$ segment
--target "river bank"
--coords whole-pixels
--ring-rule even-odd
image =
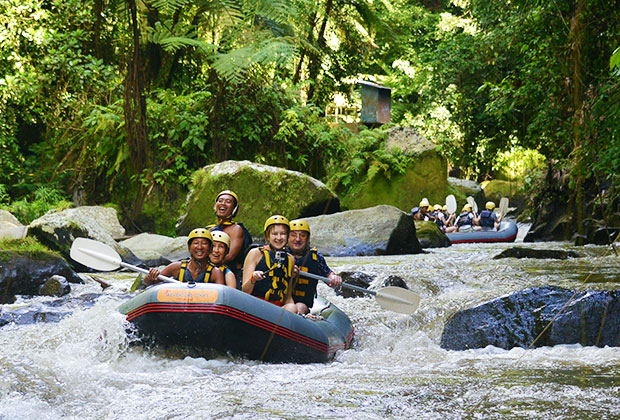
[[[330,258],[328,262],[338,271],[362,271],[377,275],[377,282],[392,274],[405,278],[409,288],[423,296],[419,310],[411,317],[381,310],[371,298],[344,299],[320,284],[318,291],[348,313],[357,329],[354,348],[339,355],[334,363],[305,366],[293,364],[266,364],[221,356],[208,359],[176,350],[160,351],[129,345],[122,316],[115,310],[122,301],[117,294],[128,289],[136,275],[132,273],[111,273],[99,275],[112,285],[92,308],[78,310],[58,323],[0,328],[0,364],[4,367],[0,383],[0,418],[85,419],[192,419],[215,418],[256,419],[355,419],[414,418],[429,419],[554,417],[560,418],[620,417],[620,394],[615,380],[620,372],[620,348],[600,348],[566,345],[529,350],[520,349],[504,350],[491,347],[466,351],[446,351],[438,345],[445,319],[454,312],[527,287],[549,285],[576,288],[588,278],[587,289],[620,289],[617,279],[620,261],[608,248],[597,246],[574,247],[564,242],[518,244],[539,249],[565,249],[578,251],[584,258],[564,260],[492,260],[493,256],[515,244],[465,244],[433,250],[427,254],[400,256]],[[90,281],[73,288],[72,296],[101,290],[98,282]],[[13,305],[23,305],[29,302],[19,301]]]

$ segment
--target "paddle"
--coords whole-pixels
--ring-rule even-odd
[[[467,197],[467,202],[472,208],[472,210],[476,216],[478,213],[478,208],[477,204],[472,196],[468,196],[470,197]]]
[[[413,314],[419,305],[420,296],[414,292],[400,287],[389,286],[375,291],[345,283],[342,283],[342,287],[370,294],[375,296],[377,302],[382,308],[405,314]],[[332,281],[325,277],[303,271],[299,271],[299,275],[308,278],[320,280],[328,284]]]
[[[457,203],[454,195],[450,195],[446,197],[446,205],[450,214],[455,214],[457,210]]]
[[[107,245],[97,241],[85,238],[76,238],[73,242],[70,251],[70,255],[72,259],[83,265],[99,271],[111,271],[122,267],[148,275],[149,271],[139,267],[122,262],[120,255],[114,249]],[[165,282],[178,283],[175,279],[161,275],[157,278]]]
[[[509,204],[509,199],[506,197],[502,197],[499,204],[500,218],[503,219],[504,214],[507,212]]]

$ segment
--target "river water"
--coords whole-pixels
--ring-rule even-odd
[[[566,345],[528,350],[517,348],[509,351],[492,347],[460,352],[443,350],[438,346],[445,319],[456,311],[530,286],[557,285],[569,288],[619,288],[620,259],[606,247],[576,247],[560,242],[517,245],[543,249],[573,249],[584,257],[572,260],[490,259],[513,244],[463,244],[418,255],[379,257],[327,258],[334,271],[357,270],[375,274],[378,281],[392,274],[405,278],[410,288],[422,296],[421,306],[412,317],[383,310],[371,298],[343,299],[322,283],[318,291],[349,314],[356,327],[355,347],[340,354],[333,363],[305,365],[289,364],[269,364],[222,356],[207,358],[172,350],[148,350],[128,344],[123,316],[115,311],[136,275],[124,273],[109,273],[99,275],[112,284],[92,308],[78,309],[58,323],[42,323],[24,326],[8,325],[0,329],[0,419],[393,419],[479,419],[562,418],[571,419],[620,418],[620,348],[600,348]],[[73,287],[72,296],[102,291],[99,284],[89,279],[86,284]],[[46,299],[22,299],[5,310]]]

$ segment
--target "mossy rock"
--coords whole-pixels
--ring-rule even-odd
[[[340,211],[340,203],[336,195],[323,183],[302,173],[246,161],[227,161],[216,164],[209,165],[193,173],[192,187],[187,197],[185,214],[179,218],[176,228],[177,235],[187,235],[193,228],[206,226],[215,222],[213,207],[216,196],[221,190],[232,190],[239,196],[239,215],[234,219],[242,222],[254,237],[262,236],[264,222],[270,215],[281,214],[290,219],[328,214]]]
[[[502,197],[506,197],[510,199],[512,207],[517,207],[519,203],[523,202],[524,198],[520,191],[521,184],[517,181],[491,180],[481,184],[483,189],[488,200],[491,200],[498,204]]]
[[[447,162],[436,150],[436,145],[419,135],[413,129],[406,127],[395,127],[390,129],[388,138],[386,142],[386,150],[398,149],[404,154],[411,157],[411,161],[404,174],[398,174],[392,173],[389,178],[381,171],[370,171],[360,183],[348,191],[341,199],[343,207],[350,209],[359,209],[384,204],[391,205],[408,212],[413,207],[417,206],[422,198],[426,197],[432,204],[445,202],[445,197],[449,194],[447,180]]]
[[[486,198],[485,192],[481,186],[477,182],[470,180],[449,177],[448,181],[450,188],[455,196],[457,203],[457,211],[459,211],[466,202],[467,197],[473,197],[480,210],[485,208]]]
[[[451,246],[451,242],[447,236],[441,231],[435,222],[431,221],[415,221],[416,232],[419,243],[422,248],[432,248],[447,247]]]

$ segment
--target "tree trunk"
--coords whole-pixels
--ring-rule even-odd
[[[311,100],[314,94],[322,58],[321,55],[326,43],[325,36],[326,27],[333,4],[333,0],[327,0],[325,8],[325,13],[317,38],[317,47],[320,53],[310,56],[309,69],[309,79],[313,81],[309,88],[308,95],[308,99]]]
[[[584,4],[585,0],[577,0],[577,5],[575,14],[571,20],[570,35],[572,55],[573,85],[573,119],[572,123],[573,135],[573,149],[572,153],[574,161],[575,186],[574,201],[574,205],[575,213],[573,218],[578,234],[577,245],[583,245],[583,236],[584,232],[583,225],[583,195],[584,175],[582,157],[583,135],[585,114],[584,116],[583,90],[582,69],[582,54],[584,30],[583,23]]]
[[[145,197],[146,188],[141,181],[143,169],[150,167],[148,162],[149,156],[146,119],[146,100],[144,94],[144,71],[142,62],[136,4],[135,0],[128,0],[129,22],[133,37],[133,42],[131,55],[128,61],[127,74],[124,83],[124,114],[130,158],[134,173],[138,176],[137,186],[138,190],[130,211],[130,217],[134,220],[141,212]]]

